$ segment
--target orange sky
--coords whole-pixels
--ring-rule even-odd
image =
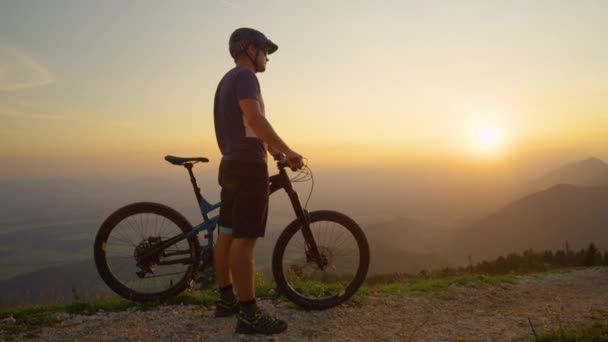
[[[608,158],[608,45],[604,43],[608,29],[608,2],[596,1],[558,3],[554,1],[522,2],[465,1],[456,3],[402,1],[360,4],[344,1],[332,3],[279,3],[259,5],[241,1],[191,2],[176,5],[163,2],[72,4],[69,13],[45,4],[19,3],[4,5],[0,17],[0,133],[0,177],[98,175],[159,171],[164,167],[162,158],[165,154],[219,156],[213,133],[212,102],[216,83],[231,66],[226,44],[230,32],[241,25],[260,28],[281,47],[270,59],[267,72],[259,75],[268,115],[276,129],[291,146],[317,163],[388,167],[447,162],[472,167],[524,168],[531,161],[551,163],[581,159],[591,155]]]

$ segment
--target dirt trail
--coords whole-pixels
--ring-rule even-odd
[[[608,268],[582,270],[566,273],[545,275],[541,277],[519,277],[518,283],[484,288],[457,288],[454,295],[441,299],[429,299],[406,295],[371,295],[358,304],[347,304],[326,311],[308,312],[291,308],[285,302],[275,305],[269,301],[261,301],[261,306],[274,314],[287,320],[290,326],[287,332],[277,336],[246,336],[233,334],[235,318],[214,319],[211,310],[195,306],[166,306],[147,312],[130,311],[115,313],[99,313],[89,316],[65,316],[60,325],[44,328],[32,341],[272,341],[449,341],[462,339],[477,341],[504,341],[519,340],[532,334],[528,318],[532,321],[537,333],[545,329],[584,324],[588,324],[603,311],[608,313]]]

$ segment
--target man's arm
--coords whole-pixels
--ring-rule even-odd
[[[284,141],[280,138],[266,118],[262,114],[260,106],[258,101],[254,99],[243,99],[238,102],[244,114],[244,119],[248,125],[259,138],[269,145],[269,148],[275,151],[284,153],[292,165],[299,168],[302,166],[302,156],[290,149]]]

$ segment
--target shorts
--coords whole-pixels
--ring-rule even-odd
[[[267,165],[263,162],[251,162],[231,160],[222,160],[220,164],[218,181],[222,188],[219,224],[222,227],[231,228],[233,237],[238,238],[255,238],[264,236],[268,214],[269,192],[269,181]]]

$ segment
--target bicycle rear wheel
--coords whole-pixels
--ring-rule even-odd
[[[325,309],[339,304],[349,299],[361,286],[367,274],[369,263],[369,248],[367,240],[363,232],[356,222],[344,214],[332,211],[316,211],[309,213],[310,228],[315,240],[324,265],[322,270],[311,256],[301,230],[304,224],[303,220],[297,220],[288,225],[279,237],[273,253],[273,274],[279,290],[295,303],[305,308],[312,309]]]
[[[145,254],[160,243],[180,234],[191,230],[192,226],[181,214],[169,207],[157,203],[141,202],[128,205],[119,209],[107,218],[99,229],[94,245],[94,255],[96,267],[104,282],[115,292],[124,298],[136,301],[146,301],[163,299],[178,294],[188,287],[198,267],[197,256],[200,246],[197,236],[193,235],[174,244],[154,255],[147,257]]]

